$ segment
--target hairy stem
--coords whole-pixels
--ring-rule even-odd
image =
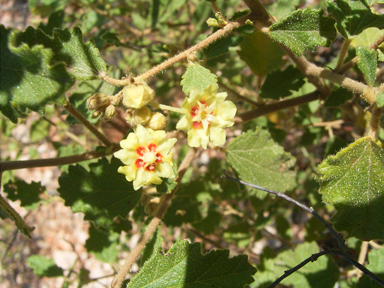
[[[368,136],[372,138],[373,139],[377,139],[379,130],[380,123],[382,112],[382,108],[380,108],[375,104],[374,103],[371,116],[370,125],[368,133]]]
[[[12,161],[0,162],[0,172],[11,170],[42,167],[57,166],[72,164],[88,160],[103,157],[112,154],[121,148],[116,146],[109,151],[105,151],[95,152],[95,151],[83,153],[81,154],[64,157],[51,158],[43,159],[27,160],[19,161]]]
[[[111,142],[107,139],[105,135],[104,135],[93,125],[80,113],[75,109],[73,105],[68,102],[63,107],[69,112],[80,122],[96,136],[102,143],[108,147],[112,146],[112,142]]]
[[[338,72],[339,69],[341,68],[344,61],[348,53],[348,49],[350,44],[352,41],[351,39],[345,39],[341,47],[337,64],[334,70]]]
[[[170,194],[166,194],[159,206],[157,211],[154,217],[148,225],[146,230],[141,237],[139,241],[135,247],[127,258],[125,263],[120,270],[112,282],[111,286],[114,288],[119,288],[125,277],[128,273],[143,249],[153,234],[160,223],[162,218],[167,210],[170,204],[170,202],[176,192],[181,181],[186,171],[194,157],[196,153],[197,149],[195,148],[190,148],[190,149],[179,167],[177,176],[175,180],[178,184],[172,191]]]

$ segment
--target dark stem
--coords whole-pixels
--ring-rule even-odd
[[[115,152],[121,148],[115,147],[113,149],[107,152],[108,151],[95,152],[95,151],[83,153],[81,154],[64,157],[53,158],[41,159],[30,160],[20,161],[14,161],[0,162],[0,172],[11,170],[15,170],[20,169],[41,167],[58,166],[76,163],[96,158],[98,158],[109,155]]]
[[[75,109],[73,105],[68,102],[63,107],[69,112],[91,132],[105,145],[109,147],[113,144],[107,139],[108,138],[104,135],[92,124],[80,113]]]
[[[285,194],[256,185],[249,183],[243,181],[232,177],[226,174],[224,170],[224,174],[227,179],[238,182],[244,185],[258,189],[285,199],[290,202],[294,204],[313,215],[315,217],[329,230],[336,239],[339,245],[339,248],[343,251],[345,251],[345,248],[344,241],[334,229],[319,215],[311,208],[308,208],[308,207],[293,199]]]

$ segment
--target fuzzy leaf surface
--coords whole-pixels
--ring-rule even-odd
[[[32,269],[35,275],[39,276],[54,277],[58,277],[63,276],[63,270],[56,265],[53,259],[40,255],[31,255],[33,256],[28,257],[26,261],[27,265]]]
[[[185,94],[189,94],[192,88],[194,88],[200,91],[202,91],[209,85],[213,83],[217,83],[217,77],[216,75],[212,73],[207,69],[198,64],[194,63],[190,63],[188,67],[186,72],[185,73],[182,77],[181,85],[183,86],[182,89]]]
[[[298,56],[302,55],[305,50],[314,50],[319,46],[329,46],[336,37],[337,33],[335,26],[335,20],[330,17],[323,17],[323,10],[317,10],[309,8],[302,10],[297,10],[288,16],[284,18],[270,27],[270,34],[272,38],[288,47]]]
[[[78,80],[91,80],[100,78],[100,73],[106,73],[106,65],[104,61],[100,56],[99,51],[92,40],[83,43],[83,37],[80,28],[76,27],[71,30],[67,29],[63,30],[57,28],[53,30],[53,38],[50,37],[41,30],[28,27],[25,32],[18,33],[15,38],[15,45],[27,44],[31,47],[38,45],[42,45],[46,48],[51,48],[54,55],[52,59],[53,63],[61,62],[65,63],[68,71]]]
[[[132,184],[126,180],[124,175],[117,172],[118,167],[122,164],[115,158],[110,164],[107,159],[103,158],[97,162],[89,165],[90,172],[79,165],[71,165],[68,169],[68,173],[64,172],[59,179],[59,187],[58,191],[60,195],[65,201],[65,206],[71,206],[73,213],[81,212],[85,214],[85,220],[90,220],[95,221],[96,226],[102,225],[104,226],[112,224],[114,218],[118,216],[125,219],[130,211],[134,208],[141,196],[141,192],[134,190]]]
[[[323,202],[334,205],[337,212],[331,219],[336,230],[346,233],[348,237],[355,237],[362,240],[367,241],[374,239],[384,240],[384,179],[382,176],[384,173],[384,152],[382,143],[368,137],[363,137],[354,142],[334,156],[330,156],[318,166],[318,175],[317,180],[320,185],[319,191],[322,195]]]
[[[337,107],[343,104],[349,100],[353,98],[353,93],[350,91],[342,87],[338,87],[337,89],[333,90],[329,96],[327,98],[324,104],[325,107]]]
[[[296,186],[296,172],[292,170],[295,164],[295,159],[291,154],[284,151],[283,147],[274,142],[269,132],[258,127],[255,132],[249,131],[237,137],[227,147],[227,155],[229,163],[239,175],[242,180],[247,182],[267,188],[279,191],[284,191],[292,189]],[[267,193],[263,193],[264,197]]]
[[[4,28],[4,26],[0,25],[0,48],[1,52],[0,65],[0,75],[1,79],[0,90],[0,111],[13,122],[17,122],[18,117],[24,117],[28,109],[38,112],[43,111],[45,105],[53,103],[64,103],[64,92],[69,89],[73,83],[73,79],[66,69],[64,63],[56,63],[52,64],[51,61],[54,55],[51,50],[40,45],[31,47],[24,43],[17,46],[14,45],[14,39],[19,33],[18,31]]]
[[[173,245],[165,255],[159,251],[146,261],[143,267],[140,271],[132,280],[127,287],[129,288],[144,287],[153,287],[160,288],[164,287],[185,288],[191,288],[214,287],[223,288],[244,287],[244,285],[253,282],[252,275],[256,273],[256,268],[250,265],[245,255],[240,255],[229,259],[229,250],[213,250],[204,255],[201,252],[201,243],[196,243],[190,244],[186,241],[179,241]]]
[[[338,0],[334,1],[327,1],[327,9],[337,21],[337,28],[341,35],[347,39],[351,38],[351,36],[360,34],[364,30],[369,27],[376,27],[380,29],[384,29],[384,15],[378,15],[373,13],[363,0],[359,0],[355,1],[347,0]]]
[[[359,46],[356,50],[356,55],[358,56],[357,63],[358,66],[361,71],[364,75],[366,82],[369,86],[373,86],[374,83],[376,78],[377,56],[375,50],[371,50],[365,47],[361,46]]]
[[[282,59],[284,52],[277,43],[273,41],[267,36],[263,33],[255,29],[254,34],[245,36],[243,40],[240,45],[241,50],[236,50],[242,60],[246,62],[254,74],[263,77],[270,72],[280,68],[286,61]]]
[[[305,84],[304,77],[303,73],[299,69],[292,66],[288,66],[285,70],[281,70],[275,71],[269,74],[266,79],[261,88],[260,93],[260,97],[265,98],[275,99],[277,100],[284,97],[289,96],[292,94],[291,90],[297,91]]]
[[[376,102],[379,107],[383,107],[384,103],[384,91],[381,91],[381,92],[377,94],[376,98]]]

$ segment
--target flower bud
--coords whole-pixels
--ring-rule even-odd
[[[208,26],[217,27],[221,27],[218,21],[217,20],[217,19],[212,18],[208,18],[206,21],[206,22]]]
[[[92,114],[92,118],[96,118],[103,113],[104,109],[100,109],[96,111]]]
[[[130,108],[134,108],[138,109],[146,105],[151,102],[154,98],[155,94],[153,89],[152,89],[144,82],[142,83],[136,84],[134,83],[124,87],[123,90],[123,98],[122,102],[125,107]]]
[[[104,93],[95,93],[94,95],[87,99],[86,103],[89,110],[98,110],[101,108],[108,106],[110,103],[109,99],[107,97]]]
[[[128,109],[126,118],[127,122],[133,126],[135,126],[139,124],[144,125],[146,125],[149,121],[151,117],[152,113],[150,109],[147,107],[145,106],[139,109]]]
[[[116,113],[116,110],[114,105],[109,105],[105,110],[104,119],[107,120],[111,120],[115,117]]]
[[[166,124],[166,119],[164,115],[158,112],[154,112],[151,117],[149,121],[145,126],[145,127],[150,128],[153,130],[163,130]]]

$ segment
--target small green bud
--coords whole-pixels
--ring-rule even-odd
[[[206,22],[208,26],[217,27],[221,27],[219,23],[216,19],[212,18],[208,18],[206,21]]]
[[[219,27],[222,27],[228,24],[228,23],[220,12],[216,12],[218,13],[215,13],[215,16],[219,25],[221,26]]]
[[[115,117],[116,113],[116,110],[114,105],[109,105],[105,110],[104,119],[107,120],[111,120]]]
[[[109,99],[107,97],[104,93],[95,93],[94,95],[87,99],[86,103],[89,110],[98,110],[109,105],[110,103]]]

